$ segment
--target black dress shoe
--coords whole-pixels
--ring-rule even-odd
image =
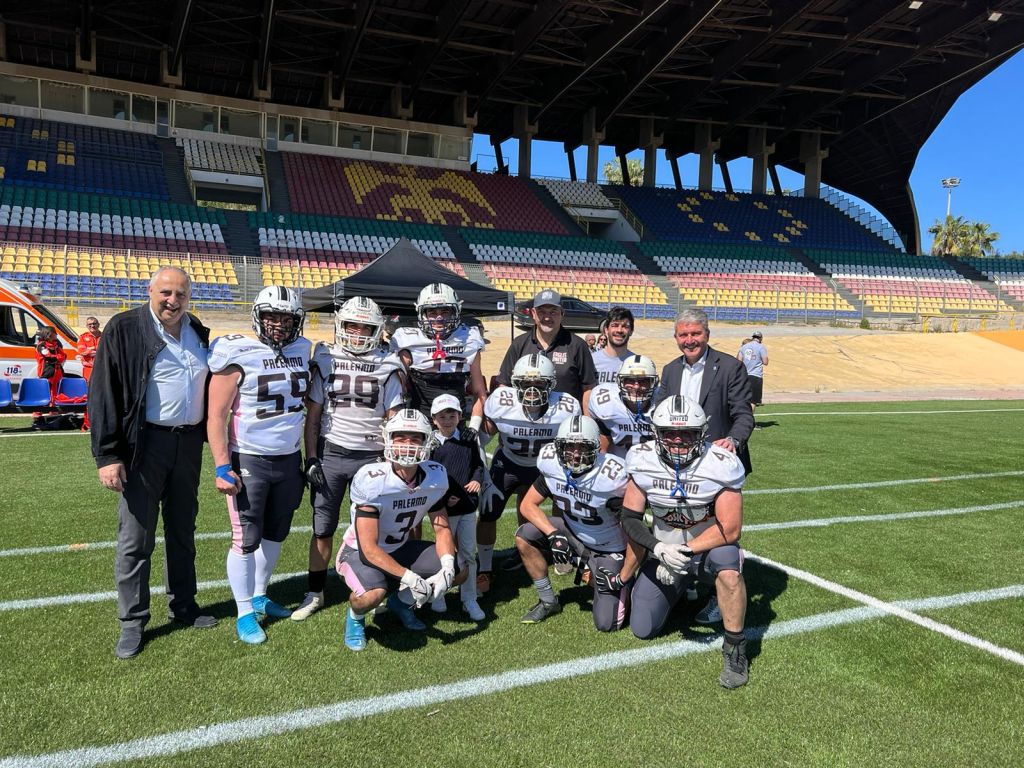
[[[115,649],[115,654],[118,659],[129,659],[135,657],[141,652],[143,645],[143,629],[139,626],[127,626],[122,628],[120,636]]]
[[[217,626],[218,621],[215,617],[208,615],[203,615],[197,605],[181,614],[171,616],[173,621],[194,628],[211,628]]]

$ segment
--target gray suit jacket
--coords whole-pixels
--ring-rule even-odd
[[[729,436],[738,442],[738,453],[748,474],[752,471],[747,443],[754,428],[754,416],[750,405],[751,393],[745,366],[732,355],[727,355],[709,347],[701,384],[699,403],[709,419],[708,438],[713,441]],[[666,365],[662,371],[660,384],[655,396],[655,405],[670,396],[679,394],[684,366],[684,358],[680,356]]]

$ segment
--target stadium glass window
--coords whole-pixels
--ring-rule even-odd
[[[279,140],[289,142],[298,142],[299,123],[300,124],[299,118],[288,116],[279,116]],[[268,121],[272,118],[268,117]]]
[[[127,106],[129,102],[129,94],[110,90],[91,88],[89,94],[89,115],[120,120],[127,120]]]
[[[0,75],[0,103],[17,105],[38,108],[39,104],[39,87],[38,80],[34,78],[26,78],[9,75]]]
[[[359,150],[369,150],[371,143],[371,136],[372,132],[369,126],[365,126],[342,123],[339,125],[338,146],[348,148]]]
[[[301,123],[302,127],[302,143],[306,143],[327,146],[334,146],[334,141],[333,137],[334,129],[334,123],[327,121],[323,121],[304,118]]]
[[[469,159],[470,143],[470,139],[463,137],[457,137],[440,135],[439,150],[438,156],[442,159],[457,160],[465,161]]]
[[[435,147],[437,136],[433,134],[416,132],[409,131],[406,153],[411,156],[426,157],[436,157],[436,151]]]
[[[220,132],[241,136],[257,138],[261,137],[260,120],[260,113],[222,108],[220,112]]]
[[[84,113],[85,95],[85,86],[42,80],[41,85],[41,108],[80,114]]]
[[[133,94],[131,100],[131,112],[133,121],[138,122],[151,124],[155,122],[156,113],[155,100],[149,97]]]
[[[383,152],[397,154],[403,154],[402,149],[402,137],[403,131],[380,128],[375,128],[373,132],[373,142],[372,149],[376,152]]]
[[[216,132],[215,116],[218,108],[200,104],[176,101],[174,109],[174,126],[178,128],[210,132]]]

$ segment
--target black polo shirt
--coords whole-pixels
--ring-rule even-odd
[[[559,331],[550,347],[543,348],[536,339],[534,331],[528,331],[515,338],[508,349],[502,362],[498,376],[499,383],[511,387],[511,376],[515,363],[523,356],[536,353],[542,354],[553,362],[556,373],[556,391],[570,394],[583,404],[582,399],[584,389],[593,388],[597,383],[597,374],[589,346],[580,338],[562,327]]]

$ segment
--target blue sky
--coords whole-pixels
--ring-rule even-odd
[[[945,177],[959,177],[962,183],[952,194],[952,213],[973,220],[986,221],[1000,236],[995,246],[1001,251],[1024,251],[1024,216],[1021,212],[1024,196],[1024,51],[1014,56],[960,97],[922,148],[911,177],[925,247],[931,244],[926,228],[945,215],[946,193],[939,181]],[[561,144],[534,141],[532,166],[533,174],[568,178],[568,168]],[[473,156],[482,171],[494,168],[494,154],[487,137],[479,135],[474,138]],[[750,162],[741,158],[728,164],[733,183],[737,189],[750,187]],[[697,156],[689,155],[679,160],[684,185],[696,186]],[[802,188],[802,176],[779,168],[780,180],[784,187]],[[503,144],[503,155],[515,172],[517,160],[517,141],[509,140]],[[671,169],[659,151],[658,184],[672,184]],[[581,148],[576,153],[576,165],[579,176],[585,175],[586,152]],[[613,148],[601,147],[600,165],[615,158]],[[722,187],[722,181],[716,169],[715,186]]]

